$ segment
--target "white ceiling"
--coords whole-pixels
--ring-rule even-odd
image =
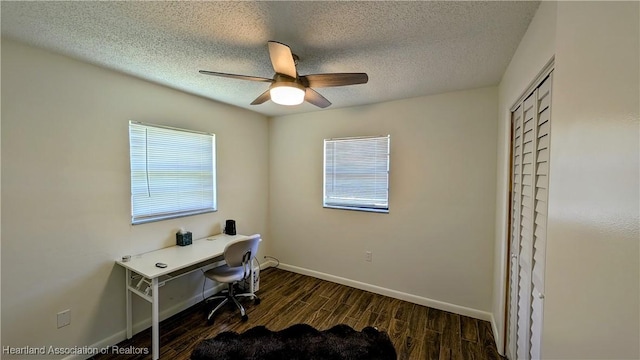
[[[321,110],[309,104],[289,107],[268,103],[251,107],[250,102],[268,88],[269,84],[202,75],[198,69],[271,78],[273,73],[267,49],[267,40],[275,40],[288,44],[299,57],[298,71],[301,75],[334,72],[366,72],[369,76],[369,84],[317,90],[334,104],[327,109],[382,102],[458,90],[497,85],[539,5],[539,1],[456,2],[306,2],[148,2],[126,1],[87,2],[79,1],[15,2],[1,1],[1,28],[3,36],[44,48],[184,91],[272,116]]]

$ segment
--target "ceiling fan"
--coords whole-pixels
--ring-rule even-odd
[[[269,89],[256,98],[250,105],[261,104],[269,100],[282,105],[297,105],[305,101],[321,108],[325,108],[331,105],[330,101],[311,88],[332,87],[368,83],[368,77],[366,73],[335,73],[304,75],[299,75],[296,68],[298,56],[292,53],[290,48],[285,44],[274,41],[268,41],[268,48],[271,61],[275,74],[272,79],[260,77],[240,75],[200,70],[199,73],[209,75],[245,80],[271,83]]]

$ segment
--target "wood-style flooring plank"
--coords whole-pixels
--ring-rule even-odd
[[[476,343],[479,341],[477,320],[466,316],[460,316],[461,330],[461,335],[462,339],[472,342]]]
[[[388,333],[398,353],[398,359],[421,360],[502,360],[497,350],[489,322],[418,305],[377,294],[287,271],[272,268],[260,272],[260,289],[258,293],[262,302],[256,306],[251,299],[241,299],[249,318],[245,323],[241,321],[239,312],[234,305],[225,306],[215,317],[212,325],[207,325],[206,316],[214,304],[202,302],[160,323],[161,357],[177,360],[187,360],[195,348],[202,340],[213,337],[225,331],[242,332],[259,325],[275,330],[281,330],[297,323],[305,323],[322,330],[344,323],[359,331],[368,326],[373,326]],[[147,329],[116,345],[120,347],[132,347],[151,350],[151,330]],[[91,360],[149,360],[152,354],[124,356],[115,354],[95,355]]]
[[[429,308],[428,310],[427,329],[435,331],[442,333],[445,323],[446,317],[445,312],[434,308]]]
[[[349,311],[351,306],[343,303],[339,303],[334,305],[331,301],[326,304],[332,306],[328,306],[322,307],[328,311],[331,311],[330,315],[317,327],[321,330],[328,329],[337,324],[343,323],[343,321]]]
[[[440,360],[461,360],[462,358],[461,340],[460,333],[460,320],[459,315],[447,312],[444,312],[444,324],[441,337],[440,356]]]
[[[409,315],[409,327],[413,332],[412,334],[414,338],[422,338],[426,332],[427,326],[428,312],[429,308],[419,305],[415,305],[412,311]]]
[[[441,333],[431,330],[426,329],[423,341],[423,343],[425,359],[432,360],[438,360],[440,357],[440,353]]]
[[[375,313],[380,313],[386,304],[388,302],[392,300],[392,299],[382,295],[377,294],[373,294],[370,305],[366,309],[370,310]]]
[[[360,331],[364,328],[368,326],[373,326],[376,322],[377,319],[379,315],[378,313],[373,313],[373,312],[369,310],[365,310],[360,316],[358,322],[354,328]]]
[[[463,339],[461,343],[462,356],[464,360],[479,360],[483,359],[483,351],[482,347],[479,343],[475,342],[468,341]]]
[[[406,336],[407,328],[408,324],[404,321],[395,318],[391,318],[389,322],[389,328],[387,332],[393,343],[396,350],[398,356],[398,360],[407,360],[409,359],[408,355],[410,351],[410,347],[416,345],[407,341]]]
[[[347,316],[352,317],[358,320],[366,310],[367,311],[369,305],[372,297],[370,293],[365,291],[361,291],[357,295],[356,293],[357,299],[353,300],[348,304],[352,305],[350,310]]]
[[[483,352],[483,359],[494,360],[502,360],[502,358],[497,351],[495,340],[492,331],[490,323],[485,321],[479,321],[478,325],[479,331],[479,337]]]
[[[408,359],[425,359],[427,358],[425,346],[423,336],[424,338],[424,332],[421,336],[417,336],[411,332],[411,326],[408,324],[406,333],[404,334],[406,347],[407,348],[406,353]]]
[[[413,311],[415,304],[409,302],[398,300],[396,307],[393,310],[393,316],[394,318],[405,322],[409,321],[410,316]]]

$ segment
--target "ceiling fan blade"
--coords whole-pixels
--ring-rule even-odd
[[[230,78],[244,80],[254,81],[267,82],[271,83],[275,80],[272,79],[259,77],[240,75],[224,73],[208,71],[204,70],[200,70],[199,73],[203,74]]]
[[[297,73],[295,63],[291,49],[287,45],[274,41],[269,41],[268,46],[270,58],[274,69],[276,73],[283,74],[295,78],[297,77]]]
[[[306,86],[315,88],[343,86],[349,85],[364,84],[368,82],[368,75],[365,73],[330,73],[328,74],[316,74],[301,76],[300,79],[302,83]]]
[[[251,104],[252,105],[258,105],[270,100],[270,90],[267,90],[255,99]]]
[[[310,88],[306,88],[305,94],[305,98],[304,100],[312,104],[321,108],[325,108],[331,105],[331,102],[314,90]]]

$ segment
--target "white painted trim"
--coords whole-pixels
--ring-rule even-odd
[[[263,270],[272,267],[277,267],[278,263],[277,261],[270,259],[260,263],[260,270]]]
[[[490,321],[494,338],[496,345],[501,343],[501,334],[498,333],[497,323],[496,322],[493,313],[490,313],[491,317]],[[501,356],[505,356],[504,351],[504,347],[497,346],[497,350],[498,352]]]
[[[203,293],[199,293],[191,298],[167,308],[160,312],[159,317],[160,321],[164,320],[202,301]],[[126,329],[124,329],[107,338],[104,339],[94,344],[87,346],[89,348],[96,348],[101,349],[106,347],[110,347],[126,339]],[[151,327],[151,315],[149,317],[133,325],[133,334],[136,334]],[[219,284],[204,291],[204,298],[214,295],[225,287],[225,284]],[[64,358],[62,360],[85,360],[87,355],[71,355]]]
[[[204,295],[201,293],[196,295],[191,298],[184,301],[176,304],[164,310],[159,313],[159,320],[160,322],[202,301],[203,301],[203,295],[205,299],[223,290],[227,286],[224,284],[219,284],[204,291]],[[134,335],[151,327],[151,317],[150,317],[133,324],[133,333]]]
[[[159,317],[161,321],[166,319],[202,301],[203,293],[199,293],[192,297],[182,302],[174,305],[160,312]],[[126,339],[126,328],[116,333],[91,345],[87,346],[87,348],[94,348],[101,349],[115,345]],[[133,334],[136,334],[151,327],[151,317],[149,313],[149,317],[133,325]],[[213,295],[221,290],[225,287],[225,284],[219,284],[204,291],[204,297],[206,298]],[[65,360],[85,360],[89,355],[70,355],[62,359]],[[260,269],[262,270],[276,265],[278,263],[272,260],[268,260],[260,264]]]
[[[498,336],[495,320],[492,313],[431,299],[349,279],[287,264],[280,263],[278,267],[288,271],[302,274],[379,294],[442,310],[491,322],[493,332],[494,336]],[[166,319],[202,301],[202,294],[197,294],[191,298],[161,311],[159,315],[161,321]],[[100,349],[112,346],[126,339],[126,328],[112,335],[87,347]],[[133,325],[133,333],[136,334],[150,327],[151,325],[151,316]],[[278,263],[273,260],[266,260],[259,265],[261,270],[276,266]],[[222,283],[205,291],[205,298],[212,295],[224,286]],[[62,360],[84,360],[87,355],[69,355]],[[495,343],[499,343],[498,337]]]
[[[526,89],[521,93],[519,97],[510,108],[510,113],[514,112],[521,103],[530,95],[555,68],[555,55],[553,55],[538,74],[534,78],[528,85]]]
[[[437,309],[492,322],[493,328],[493,315],[488,312],[457,305],[423,297],[398,291],[337,276],[316,271],[291,265],[280,263],[279,268],[289,271],[329,281],[367,291],[403,300]]]
[[[120,331],[113,335],[87,347],[89,349],[98,349],[98,350],[106,348],[111,348],[112,344],[116,344],[125,339],[126,339],[126,329],[121,331]],[[70,355],[62,359],[64,360],[82,360],[94,355],[87,354],[83,355]]]

